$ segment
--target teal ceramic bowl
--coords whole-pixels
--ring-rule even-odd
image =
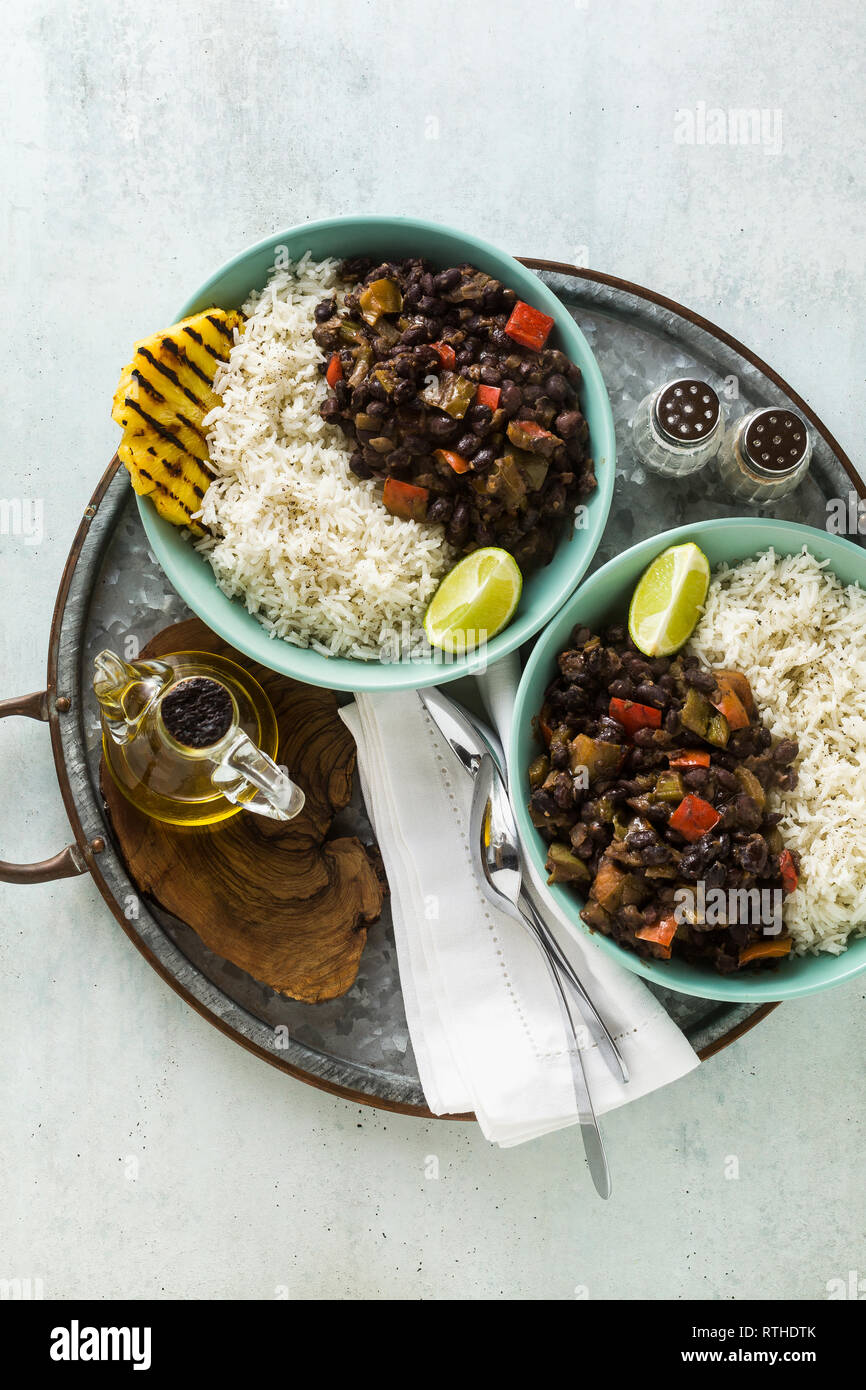
[[[196,615],[233,646],[266,667],[308,683],[343,690],[396,690],[442,683],[480,670],[534,636],[566,601],[589,566],[603,533],[612,500],[615,468],[614,427],[607,393],[598,365],[580,329],[553,293],[515,259],[484,241],[429,222],[395,217],[365,216],[313,222],[281,232],[243,252],[212,275],[178,311],[178,319],[213,305],[227,309],[241,306],[251,291],[264,286],[278,247],[285,247],[293,261],[309,250],[317,259],[365,254],[394,258],[421,255],[440,267],[468,261],[512,287],[521,298],[552,316],[556,324],[550,341],[567,353],[583,372],[581,404],[590,429],[591,448],[599,484],[587,507],[587,525],[562,540],[551,563],[526,581],[516,615],[508,627],[481,650],[456,659],[386,663],[327,657],[270,637],[240,601],[228,599],[217,587],[211,568],[180,530],[159,517],[148,497],[138,497],[139,510],[150,544],[173,586]]]
[[[567,647],[572,628],[578,623],[594,628],[626,619],[630,596],[645,567],[667,546],[693,540],[704,550],[712,566],[743,561],[771,547],[781,554],[797,554],[805,545],[818,560],[826,561],[843,583],[858,583],[866,589],[866,551],[851,542],[802,525],[751,517],[708,521],[672,530],[636,545],[603,566],[586,581],[547,628],[533,650],[519,686],[508,755],[511,772],[511,792],[526,858],[534,882],[576,933],[593,942],[597,948],[633,972],[658,985],[703,998],[755,1003],[784,1000],[815,993],[866,972],[866,938],[855,940],[841,956],[824,955],[793,958],[764,973],[723,976],[709,969],[676,960],[647,962],[598,933],[591,933],[578,914],[583,902],[568,886],[547,884],[544,868],[546,848],[527,811],[527,768],[540,749],[530,723],[541,707],[546,688],[556,674],[558,653]]]

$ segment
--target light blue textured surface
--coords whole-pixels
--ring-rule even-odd
[[[856,460],[864,432],[862,198],[864,13],[858,0],[821,8],[803,0],[767,0],[755,7],[640,0],[538,0],[533,6],[489,0],[426,7],[342,0],[140,6],[7,3],[2,118],[4,176],[2,496],[45,500],[43,541],[0,535],[2,696],[42,687],[53,596],[79,517],[117,442],[108,403],[131,343],[171,313],[207,264],[298,220],[358,211],[414,214],[464,227],[516,253],[575,261],[650,285],[723,324],[801,391]],[[313,1297],[484,1298],[825,1297],[828,1280],[866,1273],[862,1100],[863,990],[857,983],[781,1008],[750,1035],[681,1082],[604,1120],[616,1191],[606,1207],[594,1198],[576,1135],[566,1132],[505,1154],[488,1148],[476,1129],[362,1111],[282,1077],[220,1036],[172,994],[131,947],[90,881],[2,890],[1,1276],[41,1277],[50,1296]],[[68,839],[44,728],[16,721],[0,727],[0,845],[5,858],[41,858]],[[695,112],[707,108],[781,110],[782,146],[675,143],[676,111]]]

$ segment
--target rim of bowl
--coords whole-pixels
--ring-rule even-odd
[[[456,660],[423,662],[384,662],[346,657],[329,657],[270,636],[254,615],[248,613],[240,600],[230,600],[221,592],[205,560],[217,613],[201,619],[213,630],[247,656],[274,671],[302,681],[344,691],[417,689],[479,673],[540,632],[574,592],[592,561],[605,530],[613,498],[616,467],[615,429],[609,396],[598,362],[583,332],[556,295],[539,278],[508,253],[481,238],[429,220],[379,214],[358,214],[316,220],[286,228],[254,243],[219,266],[186,301],[176,317],[181,318],[197,310],[210,296],[211,287],[222,277],[241,268],[249,260],[289,240],[356,225],[383,230],[392,226],[453,237],[467,249],[467,261],[474,249],[503,263],[503,276],[512,270],[517,284],[531,289],[540,305],[551,315],[562,339],[572,335],[585,385],[591,384],[597,400],[592,410],[591,437],[598,485],[586,502],[592,518],[585,532],[575,532],[577,562],[533,615],[517,613],[513,621],[483,648]],[[140,518],[155,555],[176,591],[193,612],[200,616],[198,588],[174,562],[172,535],[189,548],[192,543],[158,515],[149,498],[136,495]],[[364,677],[370,673],[385,673],[372,682]],[[281,661],[269,659],[270,652],[280,655]],[[572,543],[565,535],[559,546]]]
[[[579,916],[579,899],[564,892],[555,893],[547,882],[535,841],[536,832],[528,816],[522,786],[525,770],[518,765],[522,726],[539,711],[527,708],[530,690],[541,668],[550,663],[557,640],[555,633],[561,623],[571,627],[580,617],[572,615],[584,597],[630,561],[645,560],[645,564],[669,546],[714,531],[765,529],[796,534],[806,543],[818,536],[823,547],[857,556],[863,569],[863,583],[866,588],[866,549],[847,539],[804,524],[773,518],[747,516],[710,519],[676,527],[636,543],[595,570],[573,593],[539,637],[524,668],[518,688],[508,743],[509,789],[524,853],[524,865],[545,902],[568,930],[641,978],[674,992],[722,1002],[768,1003],[808,996],[839,985],[866,971],[866,937],[849,942],[847,950],[838,956],[827,953],[796,958],[807,965],[813,961],[821,978],[786,980],[774,972],[759,977],[715,976],[684,961],[649,963],[598,932],[592,932]],[[754,553],[767,547],[757,543]],[[667,968],[672,964],[676,967],[672,975]]]

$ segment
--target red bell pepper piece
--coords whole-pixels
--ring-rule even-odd
[[[389,476],[384,483],[383,503],[387,511],[393,515],[423,522],[426,518],[429,489],[401,481]]]
[[[434,342],[432,345],[438,355],[441,366],[447,370],[453,370],[456,365],[456,354],[453,347],[449,344],[444,342]]]
[[[675,914],[671,914],[635,932],[636,938],[655,944],[659,947],[659,955],[666,959],[671,957],[671,944],[678,928],[678,924]]]
[[[528,348],[538,351],[543,348],[554,325],[554,319],[522,301],[517,301],[505,326],[505,332],[515,341]]]
[[[343,380],[343,372],[339,353],[334,352],[330,358],[326,372],[326,381],[329,387],[333,389],[339,381]]]
[[[749,679],[742,673],[735,670],[722,669],[714,671],[718,687],[722,692],[733,691],[740,700],[750,717],[755,713],[755,702]]]
[[[470,470],[472,464],[465,457],[456,452],[443,449],[436,449],[433,454],[434,459],[446,463],[456,474],[463,474]]]
[[[669,825],[691,843],[697,841],[720,822],[721,816],[711,804],[701,798],[688,794],[682,801],[670,817]]]
[[[787,956],[790,952],[792,947],[792,941],[790,937],[759,941],[748,946],[740,952],[738,960],[738,968],[756,959]]]
[[[795,862],[790,851],[786,849],[781,852],[779,862],[784,891],[788,895],[798,887],[799,877]]]
[[[684,750],[675,754],[669,754],[670,768],[696,768],[700,767],[709,768],[711,764],[711,756],[709,752],[695,749],[696,750]]]
[[[618,698],[611,698],[609,712],[611,718],[623,725],[630,739],[641,728],[661,728],[661,711],[653,707]]]
[[[556,436],[535,421],[519,419],[510,423],[509,430],[509,437],[511,437],[511,431],[519,430],[522,435],[537,439],[544,437],[556,439]]]
[[[479,384],[476,395],[476,403],[487,406],[494,412],[498,407],[501,394],[501,388],[494,386],[483,384]]]
[[[750,723],[749,715],[740,697],[732,690],[727,690],[723,692],[721,700],[714,702],[714,707],[725,716],[732,731],[748,727]]]

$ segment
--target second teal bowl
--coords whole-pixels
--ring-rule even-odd
[[[599,485],[587,504],[587,526],[560,542],[551,563],[527,579],[516,615],[508,627],[488,643],[486,649],[447,661],[386,663],[327,657],[271,637],[241,602],[228,599],[217,586],[211,567],[179,530],[160,517],[147,497],[138,497],[140,515],[151,546],[173,586],[196,615],[233,646],[266,667],[307,683],[343,690],[396,690],[437,684],[480,671],[539,632],[575,588],[591,562],[605,528],[613,493],[615,466],[614,428],[609,401],[601,373],[586,339],[561,302],[531,271],[487,242],[429,222],[397,217],[363,216],[313,222],[283,231],[241,253],[210,277],[179,310],[178,319],[211,306],[240,307],[252,291],[264,287],[278,247],[284,247],[293,261],[309,250],[316,259],[364,256],[396,258],[423,256],[441,268],[467,261],[514,289],[519,296],[555,319],[554,340],[583,371],[581,406],[589,426],[591,447]]]
[[[547,885],[544,864],[547,846],[529,818],[527,769],[540,749],[531,722],[541,709],[546,689],[557,673],[557,655],[568,646],[572,629],[578,623],[594,629],[625,620],[634,587],[647,565],[668,546],[694,540],[704,551],[713,569],[721,563],[736,564],[772,547],[781,555],[799,554],[804,545],[820,561],[826,561],[842,582],[866,587],[866,550],[851,542],[802,525],[750,517],[708,521],[675,529],[641,542],[604,565],[582,585],[537,642],[522,677],[517,696],[508,754],[512,797],[526,859],[535,884],[575,932],[629,970],[658,985],[697,997],[751,1003],[778,1001],[811,994],[849,980],[866,970],[866,937],[852,942],[844,954],[795,957],[766,972],[723,976],[710,969],[677,960],[645,961],[600,933],[592,933],[579,916],[584,901],[565,885]]]

